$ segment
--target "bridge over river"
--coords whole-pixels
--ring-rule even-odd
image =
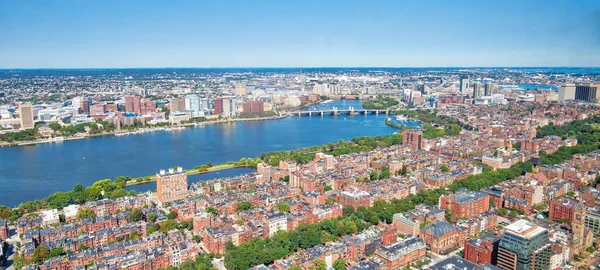
[[[376,114],[374,115],[383,114],[388,114],[390,110],[378,109],[356,109],[355,110],[353,106],[349,106],[348,109],[338,109],[336,106],[329,110],[319,110],[297,111],[287,113],[293,116],[307,116],[318,115],[322,116],[327,115],[359,115]]]

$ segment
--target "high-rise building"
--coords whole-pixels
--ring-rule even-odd
[[[171,168],[168,171],[162,170],[156,175],[157,191],[157,197],[158,201],[162,203],[185,199],[188,195],[188,179],[187,174],[180,166],[176,169]]]
[[[21,129],[31,129],[35,126],[33,109],[31,104],[21,104],[19,107],[19,114]]]
[[[464,76],[462,76],[461,75],[459,83],[460,81],[459,89],[463,96],[468,96],[469,94],[469,85],[468,87],[469,81],[468,77]]]
[[[420,92],[422,94],[426,93],[425,92],[425,85],[423,83],[419,83],[418,85],[417,83],[416,90],[416,91]]]
[[[126,112],[132,112],[136,114],[141,114],[141,106],[140,97],[138,96],[126,96],[125,98],[125,102]]]
[[[476,83],[473,83],[473,89],[472,96],[473,98],[477,98],[483,96],[483,91],[482,84],[478,82],[474,82]]]
[[[562,102],[575,99],[575,84],[564,84],[559,87],[558,96],[558,101]]]
[[[564,84],[560,86],[558,93],[558,101],[562,102],[572,100],[588,102],[597,102],[600,98],[600,92],[599,94],[600,87],[599,85],[591,84]]]
[[[225,117],[231,117],[236,115],[237,111],[235,100],[233,97],[220,97],[214,100],[214,112]]]
[[[198,112],[201,110],[200,107],[200,98],[199,96],[194,94],[195,95],[187,95],[185,98],[185,109],[193,112]]]
[[[598,93],[598,89],[599,89],[598,85],[588,84],[583,84],[579,85],[575,85],[575,100],[579,101],[592,102],[597,102],[600,97],[600,93]]]
[[[186,110],[185,98],[175,98],[170,101],[170,111],[173,112],[182,112]]]
[[[340,84],[330,84],[329,87],[329,93],[332,95],[342,95],[342,85]]]
[[[313,93],[319,95],[323,96],[324,95],[328,95],[330,94],[329,85],[327,84],[315,84],[313,88]]]
[[[484,85],[484,92],[485,96],[490,96],[494,94],[496,88],[496,84],[489,82]]]
[[[263,112],[263,101],[257,100],[250,100],[252,101],[247,101],[243,103],[243,112],[246,113],[254,113]]]
[[[591,208],[590,207],[588,212],[587,210],[584,216],[584,222],[585,228],[593,232],[595,236],[600,236],[600,209]]]
[[[83,100],[79,103],[81,103],[80,108],[81,113],[84,114],[90,114],[90,108],[89,101],[87,100]]]
[[[506,230],[498,245],[497,267],[506,270],[523,270],[527,269],[536,270],[545,270],[549,269],[550,265],[551,245],[549,241],[547,229],[538,226],[527,220],[519,220],[505,227]]]
[[[154,112],[156,112],[156,105],[152,100],[148,99],[144,99],[141,103],[141,114],[148,114]]]
[[[419,150],[423,148],[424,144],[423,138],[423,134],[421,131],[413,130],[406,130],[402,133],[403,139],[403,145],[412,145],[413,150]]]

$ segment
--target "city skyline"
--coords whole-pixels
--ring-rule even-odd
[[[25,2],[13,2],[3,1],[0,22],[5,40],[0,51],[0,68],[124,68],[181,67],[229,68],[244,67],[512,67],[556,66],[583,67],[596,66],[600,62],[597,19],[600,12],[600,4],[593,1],[579,1],[575,3],[556,1],[543,1],[488,3],[469,1],[452,2],[430,1],[415,3],[398,3],[391,1],[379,1],[375,3],[351,2],[288,2],[284,3],[227,1],[213,2],[177,2],[167,5],[157,2],[150,3],[134,1],[123,3],[108,1],[101,4],[66,1],[51,3],[37,1]]]

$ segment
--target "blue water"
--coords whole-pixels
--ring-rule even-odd
[[[289,117],[279,120],[217,124],[171,132],[156,132],[117,137],[113,136],[75,140],[59,143],[30,146],[0,148],[0,205],[15,206],[23,202],[43,198],[54,192],[71,190],[73,186],[79,183],[89,185],[100,179],[113,178],[121,175],[134,177],[154,174],[161,169],[176,166],[191,168],[209,162],[215,164],[238,160],[243,157],[257,157],[263,152],[287,150],[335,142],[341,139],[348,140],[354,137],[391,134],[397,130],[386,125],[384,121],[385,115],[360,115],[352,116],[299,116]],[[359,101],[336,101],[321,106],[325,109],[335,106],[341,109],[353,106],[361,109]]]
[[[549,85],[535,84],[518,84],[516,85],[526,90],[533,90],[537,89],[552,90],[557,91],[558,89],[558,87]]]

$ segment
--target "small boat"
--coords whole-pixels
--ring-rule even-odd
[[[399,121],[408,121],[408,118],[406,116],[400,115],[398,116],[396,116],[396,120]]]

